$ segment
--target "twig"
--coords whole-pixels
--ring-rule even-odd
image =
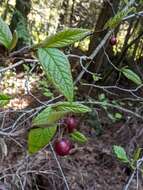
[[[116,86],[103,86],[92,84],[84,83],[80,83],[85,86],[90,86],[95,88],[104,89],[102,90],[113,89],[117,89],[121,91],[127,92],[131,94],[138,99],[143,100],[143,98],[140,97],[134,94],[136,92],[141,88],[143,87],[143,84],[139,85],[137,88],[131,89],[127,89]]]
[[[31,50],[31,46],[28,46],[24,47],[18,50],[11,53],[9,57],[13,57],[17,55],[29,52]]]
[[[137,163],[135,170],[133,172],[130,178],[129,179],[128,183],[126,184],[126,186],[124,187],[124,190],[128,190],[131,183],[135,175],[137,173],[137,175],[138,175],[138,171],[140,167],[143,162],[143,157],[137,161]],[[138,189],[138,183],[137,183],[137,189]],[[138,179],[138,176],[137,176]],[[138,182],[138,181],[137,182]]]
[[[100,50],[106,43],[109,38],[113,32],[114,30],[113,29],[109,31],[105,36],[101,42],[97,47],[92,53],[89,57],[89,58],[93,60]]]
[[[39,60],[26,59],[25,60],[21,60],[18,62],[5,68],[0,69],[0,73],[5,72],[8,70],[14,69],[16,67],[21,65],[25,63],[30,63],[28,62],[32,63],[31,62],[37,63],[38,61]]]
[[[122,111],[130,114],[142,120],[143,120],[143,117],[137,113],[135,112],[120,106],[108,103],[104,103],[99,101],[84,101],[79,103],[89,104],[93,104],[98,105],[104,106],[102,105],[110,107],[115,108]]]
[[[125,17],[122,21],[126,21],[132,18],[137,17],[142,17],[143,15],[143,11],[139,11],[141,12],[135,13]]]

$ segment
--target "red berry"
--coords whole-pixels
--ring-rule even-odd
[[[74,117],[68,117],[65,119],[65,123],[67,126],[68,132],[71,133],[76,129],[78,124],[78,120]]]
[[[55,151],[58,155],[63,156],[68,155],[72,147],[71,142],[67,139],[63,138],[58,140],[55,142]]]
[[[117,41],[116,37],[114,36],[113,35],[110,39],[110,43],[112,46],[116,45]]]

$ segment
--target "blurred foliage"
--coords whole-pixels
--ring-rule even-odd
[[[27,27],[26,20],[23,16],[19,11],[15,11],[15,15],[16,13],[19,18],[19,20],[17,24],[16,30],[18,34],[18,38],[23,40],[25,44],[30,44],[31,40],[31,39],[28,28]]]

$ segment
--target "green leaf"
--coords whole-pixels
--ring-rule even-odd
[[[73,102],[72,103],[68,102],[60,102],[55,104],[51,107],[48,107],[46,108],[42,111],[33,119],[32,123],[34,126],[49,125],[50,125],[56,122],[60,119],[67,114],[71,112],[74,113],[83,113],[90,112],[91,110],[90,108],[86,106],[79,103]]]
[[[66,111],[76,113],[84,113],[91,112],[91,109],[88,107],[82,104],[75,102],[70,103],[72,102],[59,102],[57,103],[53,106],[56,110],[61,111]]]
[[[5,94],[0,94],[0,107],[2,107],[8,104],[11,98],[9,98],[11,97]]]
[[[53,97],[53,93],[51,92],[49,91],[51,90],[45,89],[44,90],[43,95],[47,97]]]
[[[50,126],[52,127],[44,128],[39,128],[31,129],[30,133],[29,131],[28,140],[28,152],[31,154],[35,153],[40,150],[49,143],[55,134],[57,129],[57,126]]]
[[[73,141],[81,143],[86,143],[87,141],[87,137],[86,139],[85,135],[78,131],[74,131],[76,132],[71,133],[70,136]]]
[[[117,25],[121,22],[123,18],[127,16],[130,12],[134,10],[133,7],[129,7],[128,9],[124,9],[120,11],[118,11],[114,17],[109,19],[105,25],[105,29],[106,28],[108,27],[112,29],[113,28],[117,27]]]
[[[48,117],[47,124],[51,124],[56,122],[68,113],[69,112],[63,111],[52,111],[49,115]]]
[[[40,47],[49,48],[56,48],[54,47],[58,48],[66,46],[74,43],[75,42],[80,40],[87,36],[90,33],[89,30],[85,29],[75,28],[69,28],[57,33],[57,34],[51,36],[46,38],[41,44]]]
[[[99,76],[101,75],[96,74],[92,74],[93,80],[96,82],[102,79],[103,78]]]
[[[1,17],[0,18],[0,43],[2,43],[5,47],[9,49],[12,39],[12,34],[7,24],[3,21]]]
[[[122,117],[122,114],[117,112],[116,114],[115,112],[115,118],[119,120],[122,119],[123,115]]]
[[[129,163],[130,162],[128,158],[124,149],[125,148],[123,148],[120,146],[118,146],[114,145],[113,148],[114,154],[115,152],[116,157],[124,163]]]
[[[32,120],[32,124],[35,126],[38,125],[36,126],[41,125],[46,125],[47,123],[48,117],[52,111],[52,108],[50,107],[48,107],[42,111]]]
[[[50,107],[49,107],[45,109],[41,112],[33,119],[32,123],[34,126],[49,125],[50,125],[56,122],[60,119],[65,115],[68,113],[64,111],[55,111]]]
[[[18,40],[18,35],[16,29],[13,34],[12,40],[9,48],[10,50],[10,51],[16,47]]]
[[[136,73],[131,70],[126,68],[122,68],[121,71],[125,77],[132,81],[133,82],[138,85],[141,85],[142,83],[141,79],[140,78]]]
[[[138,147],[135,149],[135,151],[133,155],[133,160],[134,162],[138,160],[139,160],[140,156],[141,156],[142,148]]]
[[[60,50],[52,48],[46,49],[46,48],[44,49],[40,48],[42,49],[38,49],[38,53],[39,59],[48,78],[59,91],[70,101],[74,100],[73,99],[73,83],[70,66],[69,62],[67,58]]]

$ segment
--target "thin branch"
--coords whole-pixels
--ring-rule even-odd
[[[125,17],[125,19],[124,17],[122,21],[126,21],[135,17],[138,17],[136,18],[141,17],[143,16],[143,11],[140,11],[140,12],[132,14],[128,16]]]
[[[31,50],[31,46],[28,46],[24,47],[18,50],[11,53],[10,53],[9,57],[13,57],[17,55],[26,53],[30,51]]]
[[[132,115],[142,120],[143,120],[143,117],[134,111],[132,111],[123,107],[113,104],[109,103],[105,103],[104,101],[104,103],[99,101],[84,101],[79,103],[89,104],[93,104],[103,106],[103,105],[109,107],[115,108],[124,112]]]
[[[103,86],[92,84],[85,83],[81,83],[82,85],[87,86],[91,86],[95,88],[104,89],[118,89],[118,90],[130,93],[134,96],[140,99],[143,99],[143,98],[140,97],[135,95],[134,92],[136,92],[141,88],[143,87],[143,84],[142,84],[136,88],[132,89],[127,89],[116,86]]]
[[[138,178],[138,172],[140,167],[143,162],[143,157],[137,161],[137,164],[135,169],[129,179],[127,184],[126,185],[123,190],[128,190],[131,183],[136,173],[137,173],[137,180]],[[137,181],[137,190],[138,188],[138,179]]]
[[[5,68],[0,69],[0,73],[5,72],[8,70],[10,70],[16,68],[16,67],[21,65],[25,63],[33,63],[31,62],[36,63],[39,61],[37,60],[29,59],[25,59],[23,60],[22,60],[16,63]]]

